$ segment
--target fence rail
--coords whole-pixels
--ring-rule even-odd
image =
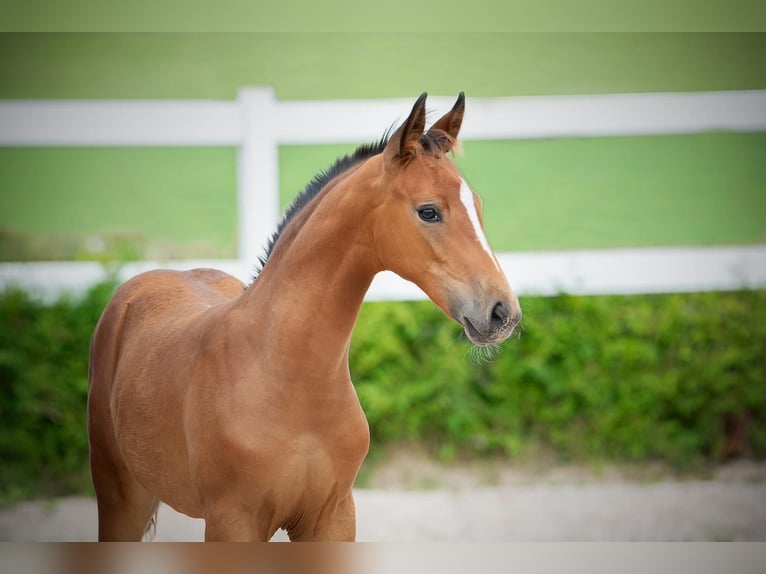
[[[662,293],[701,291],[719,291],[766,287],[766,246],[738,246],[734,247],[617,249],[588,251],[502,253],[497,256],[511,284],[518,294],[553,295],[563,292],[575,295]],[[51,301],[63,291],[82,292],[106,276],[106,269],[98,262],[50,262],[46,263],[8,263],[0,266],[0,289],[14,285],[34,292]],[[117,270],[118,278],[123,281],[141,272],[160,267],[183,270],[199,267],[213,267],[225,271],[246,282],[252,277],[253,268],[241,260],[183,260],[183,261],[127,263]],[[418,287],[390,272],[377,275],[366,297],[368,301],[425,299],[425,295]]]
[[[385,127],[405,117],[413,103],[411,99],[305,101],[279,101],[271,88],[249,88],[241,91],[236,101],[181,100],[157,101],[116,100],[98,101],[0,101],[0,146],[239,146],[248,139],[245,117],[254,116],[260,118],[256,133],[267,125],[276,144],[362,143],[379,138]],[[714,130],[759,131],[766,129],[766,90],[751,91],[472,98],[460,134],[467,140],[543,138],[552,137],[691,133]],[[453,98],[436,96],[428,99],[429,108],[446,111],[454,104]]]
[[[216,261],[203,263],[227,269],[245,280],[270,234],[279,220],[278,146],[288,144],[361,143],[379,138],[384,128],[405,117],[412,103],[411,99],[314,101],[278,101],[272,88],[244,88],[236,101],[0,101],[0,146],[234,146],[238,148],[238,261]],[[516,139],[575,136],[584,137],[691,133],[714,130],[743,131],[766,131],[766,90],[731,92],[625,94],[491,98],[471,98],[461,134],[465,140]],[[766,286],[762,271],[766,264],[763,248],[742,248],[682,250],[623,250],[553,254],[502,254],[501,259],[520,292],[545,294],[560,290],[588,293],[729,289],[741,286]],[[100,272],[98,264],[74,263],[0,264],[0,286],[16,283],[48,289],[80,286],[82,278],[95,279]],[[373,285],[369,298],[419,298],[423,295],[402,281],[383,275]],[[453,97],[434,97],[428,100],[435,110],[446,110],[453,104]],[[125,266],[124,274],[162,265],[154,261]],[[167,262],[163,265],[182,269],[201,262]],[[677,270],[685,269],[688,274],[681,278]]]

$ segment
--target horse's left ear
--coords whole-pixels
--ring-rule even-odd
[[[443,150],[445,153],[451,151],[455,141],[457,140],[462,123],[465,106],[465,97],[464,92],[460,92],[456,102],[451,110],[434,123],[429,130],[430,133],[435,130],[440,130],[446,133],[449,137],[449,142],[445,144],[448,148]]]

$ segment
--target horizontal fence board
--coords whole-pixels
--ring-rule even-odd
[[[244,88],[236,101],[0,101],[0,146],[238,146],[238,205],[240,230],[238,260],[169,262],[166,266],[181,270],[205,265],[220,268],[245,281],[249,279],[261,246],[278,223],[278,144],[358,143],[378,139],[388,126],[395,126],[408,115],[414,99],[314,101],[277,101],[271,87]],[[728,92],[664,93],[486,98],[469,98],[461,136],[467,140],[478,140],[692,133],[711,130],[766,131],[766,90]],[[500,260],[513,285],[520,294],[548,295],[564,291],[573,294],[621,294],[766,288],[766,246],[687,249],[665,248],[651,249],[517,253],[500,254]],[[96,262],[0,263],[0,288],[13,284],[31,288],[50,298],[63,291],[82,291],[104,276],[104,269]],[[389,273],[380,274],[373,282],[367,300],[413,300],[425,297],[418,288]],[[429,98],[430,122],[453,106],[454,96]],[[164,265],[152,262],[125,264],[119,276],[124,280],[140,271]]]
[[[238,146],[242,140],[241,109],[237,101],[15,101],[0,103],[0,146]]]
[[[311,101],[276,101],[270,89],[255,88],[243,90],[238,101],[0,101],[0,146],[164,146],[239,145],[244,141],[243,118],[248,93],[261,92],[268,96],[255,99],[271,107],[259,115],[270,124],[266,131],[280,144],[362,143],[380,138],[386,128],[404,119],[412,106],[413,99]],[[692,133],[711,130],[766,131],[766,90],[731,92],[658,93],[480,98],[469,98],[461,136],[467,140]],[[439,96],[428,99],[431,121],[452,106],[455,98]]]
[[[766,287],[766,245],[722,247],[675,247],[520,253],[500,254],[501,263],[512,285],[522,293],[541,295],[551,295],[562,292],[579,295],[660,293],[749,289]]]
[[[487,98],[470,98],[466,104],[466,113],[461,131],[461,139],[470,140],[677,134],[714,130],[753,131],[766,131],[766,91],[741,91],[736,92],[666,93],[551,96]],[[386,126],[395,125],[406,117],[414,101],[408,99],[372,101],[280,102],[278,107],[279,143],[290,144],[349,143],[370,141],[380,138]],[[444,97],[428,98],[431,122],[451,108],[455,99]]]
[[[498,257],[511,285],[519,295],[538,295],[547,296],[565,293],[580,295],[663,293],[698,291],[723,291],[766,287],[766,246],[734,246],[729,247],[612,249],[590,251],[522,252],[500,253]],[[53,262],[49,263],[0,263],[0,289],[19,286],[37,293],[49,301],[63,292],[81,293],[106,275],[105,267],[95,262]],[[185,260],[187,261],[125,263],[119,271],[119,278],[123,281],[141,272],[158,268],[184,270],[200,267],[210,267],[223,270],[245,282],[249,281],[254,270],[247,262],[235,260]],[[423,300],[427,297],[418,287],[390,272],[383,272],[376,277],[366,297],[368,301],[392,300],[397,301]]]

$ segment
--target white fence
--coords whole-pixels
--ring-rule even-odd
[[[278,101],[270,88],[243,89],[236,101],[0,101],[0,146],[238,146],[238,259],[234,261],[196,261],[144,262],[125,266],[122,272],[124,279],[142,270],[161,266],[181,269],[201,265],[223,268],[246,281],[263,246],[279,220],[278,146],[283,144],[362,143],[378,139],[384,129],[407,115],[412,99],[313,101]],[[669,94],[633,94],[491,98],[469,98],[461,136],[467,140],[539,138],[544,137],[671,134],[716,130],[739,131],[766,131],[766,91]],[[690,291],[766,286],[766,246],[725,248],[612,250],[551,253],[503,253],[500,259],[515,288],[521,293],[550,294],[561,290],[582,294]],[[53,294],[63,289],[80,290],[104,275],[98,263],[73,262],[0,264],[0,285],[17,284]],[[369,299],[408,299],[424,297],[418,289],[388,274],[381,274],[372,285]],[[451,107],[454,97],[430,97],[428,106],[443,112]]]

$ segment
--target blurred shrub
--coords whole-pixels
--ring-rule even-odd
[[[0,504],[39,494],[56,495],[87,490],[90,484],[87,457],[86,413],[88,350],[91,333],[113,289],[114,283],[104,283],[96,286],[80,299],[63,298],[51,305],[46,305],[21,290],[8,290],[0,295],[0,462]]]
[[[543,453],[567,460],[633,462],[660,460],[677,467],[687,467],[733,455],[766,456],[766,291],[648,296],[523,298],[524,318],[520,336],[507,341],[494,361],[475,363],[468,354],[470,348],[458,327],[430,303],[371,303],[364,306],[351,344],[351,370],[371,428],[374,445],[419,441],[444,459],[459,453],[482,455],[492,452],[530,460]],[[88,346],[91,333],[115,285],[105,282],[78,299],[64,298],[48,306],[21,291],[9,290],[0,297],[0,504],[26,497],[88,491],[86,412]]]
[[[358,324],[351,349],[351,371],[371,427],[373,442],[425,440],[435,453],[447,458],[457,452],[502,454],[532,458],[543,452],[568,460],[661,461],[682,468],[737,455],[766,456],[766,291],[639,296],[523,298],[524,317],[520,336],[505,342],[495,360],[475,365],[467,358],[460,327],[448,321],[428,302],[409,304],[366,304]]]

